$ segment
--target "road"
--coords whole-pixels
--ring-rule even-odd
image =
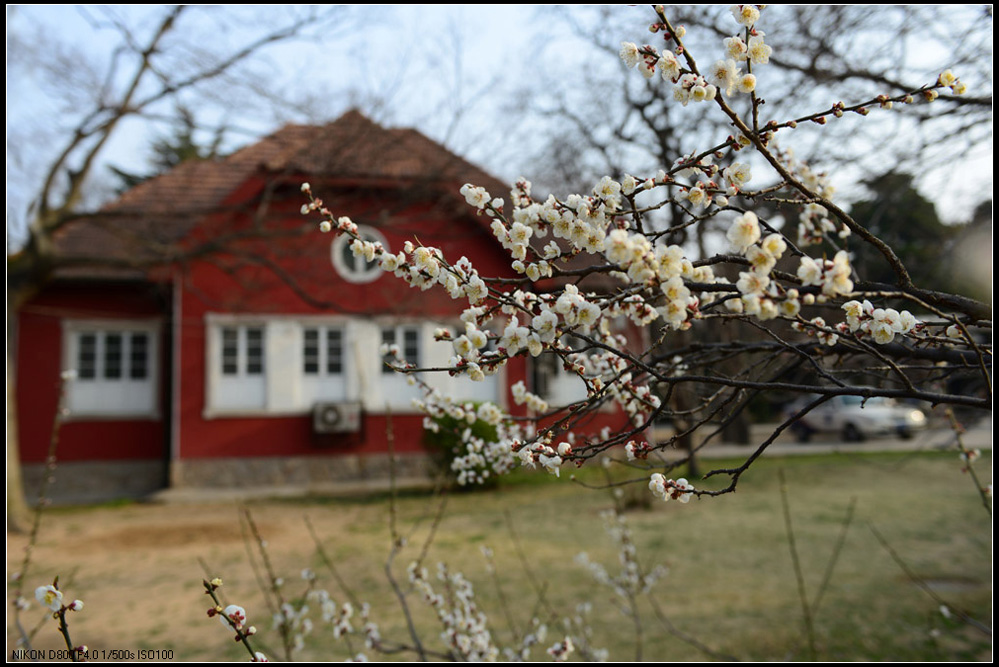
[[[912,439],[904,440],[897,438],[871,438],[861,442],[843,442],[837,434],[815,434],[808,443],[799,442],[789,430],[782,433],[774,443],[768,447],[765,456],[813,455],[818,453],[853,452],[914,451],[957,451],[955,435],[951,429],[940,426],[916,433]],[[745,457],[776,430],[777,424],[758,424],[751,427],[751,445],[740,445],[725,443],[710,443],[698,452],[702,458],[716,458]],[[961,438],[966,449],[992,450],[992,421],[990,416],[969,426]],[[672,434],[670,429],[656,430],[656,437],[660,440],[667,439]]]
[[[955,435],[950,429],[939,427],[920,432],[909,440],[886,438],[871,439],[858,443],[843,443],[833,434],[816,434],[807,445],[796,441],[790,431],[786,431],[764,453],[764,457],[811,455],[819,453],[863,453],[891,451],[954,451],[956,456]],[[270,497],[298,497],[310,493],[336,495],[356,495],[389,490],[388,479],[371,479],[352,483],[340,482],[326,486],[318,485],[306,488],[301,485],[245,489],[171,488],[160,491],[150,499],[156,502],[181,503],[194,503],[210,501],[245,501],[251,498]],[[699,458],[745,458],[776,429],[777,424],[760,424],[751,426],[751,439],[754,445],[738,445],[723,443],[710,443],[699,452]],[[969,427],[962,439],[966,449],[992,450],[992,423],[989,417]],[[400,488],[415,489],[420,488],[431,489],[433,481],[423,478],[396,480]],[[661,439],[668,439],[673,430],[667,428],[656,431]],[[675,451],[678,458],[683,452]]]

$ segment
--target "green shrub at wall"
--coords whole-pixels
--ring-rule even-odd
[[[468,420],[459,420],[449,415],[432,418],[437,430],[424,429],[424,443],[433,460],[438,471],[446,476],[453,486],[467,490],[473,490],[485,488],[495,488],[498,484],[498,476],[489,474],[488,466],[482,466],[481,472],[488,475],[482,484],[457,485],[457,474],[452,465],[456,458],[465,454],[464,443],[468,439],[463,437],[466,431],[470,431],[470,435],[488,442],[497,442],[497,428],[477,417],[471,424]],[[479,404],[473,404],[476,409]]]

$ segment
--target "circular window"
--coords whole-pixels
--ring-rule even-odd
[[[347,235],[339,235],[331,243],[331,260],[338,273],[346,280],[353,283],[366,283],[374,281],[383,273],[377,260],[368,261],[362,256],[356,256],[351,248],[354,239]],[[364,241],[381,244],[387,252],[389,248],[385,239],[375,228],[360,226],[358,230],[358,236]]]

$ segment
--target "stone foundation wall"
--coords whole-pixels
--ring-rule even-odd
[[[389,456],[385,454],[317,457],[272,457],[187,460],[176,462],[170,467],[168,487],[166,465],[162,462],[100,462],[60,463],[54,471],[54,482],[49,485],[47,496],[55,505],[90,504],[125,499],[148,499],[161,500],[171,496],[209,497],[199,492],[240,492],[241,496],[254,494],[301,495],[312,493],[348,493],[388,490],[390,482]],[[431,459],[425,454],[396,455],[395,473],[398,486],[408,488],[430,486],[436,475]],[[40,486],[47,469],[44,464],[25,464],[23,468],[26,496],[30,504],[36,503]]]
[[[174,463],[171,473],[171,488],[244,489],[275,487],[293,487],[308,491],[366,482],[388,482],[390,475],[389,457],[386,453],[360,456],[354,455],[322,457],[274,457],[260,458],[190,459]],[[423,454],[396,455],[395,476],[400,479],[433,478],[433,469],[429,457]]]
[[[51,474],[54,480],[48,484],[46,495],[54,504],[91,504],[123,499],[140,499],[164,488],[167,482],[165,462],[157,461],[108,461],[104,462],[71,462],[59,463]],[[45,475],[49,473],[46,464],[23,464],[22,469],[26,500],[33,505],[37,503],[39,491]]]

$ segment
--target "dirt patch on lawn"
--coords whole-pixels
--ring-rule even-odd
[[[243,540],[243,532],[231,520],[227,522],[195,523],[179,526],[144,526],[128,528],[111,532],[104,536],[96,537],[85,543],[77,542],[76,547],[77,552],[91,549],[102,551],[113,550],[180,549],[207,544]],[[268,525],[263,527],[266,532],[271,533],[276,532],[274,526]]]
[[[240,604],[257,614],[251,620],[269,629],[270,624],[256,580],[260,558],[247,549],[254,543],[236,503],[192,505],[135,505],[100,508],[53,509],[46,511],[21,594],[32,606],[19,617],[27,633],[39,626],[31,641],[32,648],[46,651],[65,647],[55,622],[35,601],[34,590],[59,576],[60,587],[70,599],[83,599],[85,608],[69,617],[72,642],[100,650],[145,648],[173,650],[176,659],[193,660],[242,659],[219,622],[207,618],[208,601],[201,584],[203,577],[222,576],[227,601]],[[336,536],[361,508],[326,506],[304,508],[296,503],[251,504],[252,516],[281,575],[293,577],[313,562],[315,547],[304,519],[306,513],[320,536]],[[12,605],[19,588],[15,575],[21,571],[28,536],[7,534],[8,604]],[[8,605],[7,654],[9,658],[20,636]]]

